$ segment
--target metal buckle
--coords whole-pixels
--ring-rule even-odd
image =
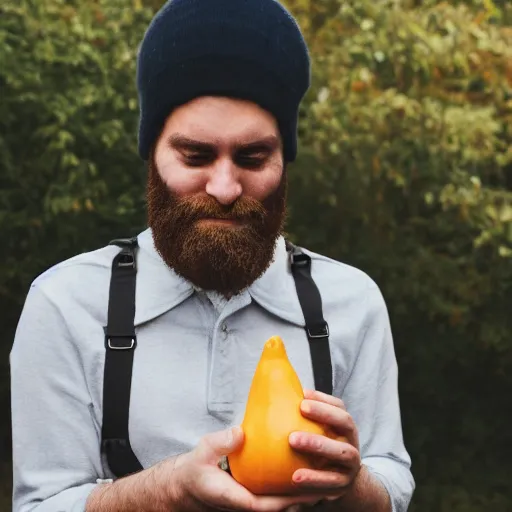
[[[130,251],[125,251],[123,250],[119,255],[119,260],[118,258],[117,264],[118,268],[135,268],[135,255]]]
[[[323,325],[324,332],[320,334],[312,334],[309,328],[306,327],[306,329],[308,336],[309,337],[313,339],[328,338],[330,333],[329,332],[329,328],[327,322],[324,327]]]
[[[109,336],[107,339],[107,346],[112,350],[130,350],[134,348],[136,343],[136,339],[132,336],[130,346],[113,346],[111,342],[111,338]]]
[[[310,262],[310,257],[302,253],[294,253],[293,250],[290,254],[290,262],[292,266],[303,267],[308,266]]]

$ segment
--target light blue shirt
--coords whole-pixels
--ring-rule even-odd
[[[129,429],[132,449],[145,469],[165,458],[194,448],[203,435],[241,422],[252,377],[265,341],[275,334],[282,337],[290,360],[304,387],[314,387],[309,345],[304,328],[304,319],[288,263],[284,239],[279,239],[271,267],[249,289],[225,302],[198,290],[168,268],[155,250],[150,229],[139,236],[135,323],[138,343],[134,359]],[[106,323],[112,259],[120,248],[109,246],[63,261],[37,278],[30,288],[18,326],[11,354],[14,485],[13,512],[84,512],[86,499],[99,480],[113,477],[100,455],[103,377],[105,351],[103,329]],[[362,271],[306,250],[312,258],[312,275],[322,295],[324,316],[330,327],[330,348],[333,367],[333,394],[343,399],[359,430],[362,461],[386,486],[396,512],[406,511],[414,488],[409,456],[403,443],[397,384],[397,367],[386,305],[377,285]]]

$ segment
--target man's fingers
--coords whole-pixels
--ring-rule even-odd
[[[316,390],[304,389],[304,395],[305,399],[311,400],[315,400],[317,401],[326,403],[342,409],[346,410],[344,402],[339,398]]]
[[[320,492],[333,495],[341,495],[346,487],[351,483],[352,477],[347,473],[343,473],[335,471],[329,471],[306,469],[298,469],[292,477],[293,483],[305,492]]]
[[[302,504],[311,504],[316,503],[320,500],[319,496],[312,493],[295,496],[284,497],[280,496],[258,496],[251,493],[245,488],[232,479],[229,475],[224,473],[218,477],[210,478],[205,490],[205,496],[210,497],[205,502],[209,507],[237,512],[245,511],[249,510],[253,512],[280,512],[295,505]]]
[[[314,400],[304,399],[301,404],[301,411],[306,417],[329,427],[336,433],[347,437],[350,443],[358,448],[357,429],[354,420],[347,411],[338,407],[334,407],[330,404]]]
[[[202,474],[198,486],[200,490],[197,496],[208,508],[236,511],[250,510],[250,505],[254,497],[249,491],[235,480],[228,474],[224,472],[219,472],[210,466],[210,469]]]
[[[360,466],[360,455],[358,451],[353,445],[335,440],[329,438],[321,435],[302,432],[294,432],[289,436],[290,445],[295,449],[302,452],[314,454],[318,456],[324,457],[338,465],[346,467],[350,469]]]
[[[206,463],[217,464],[222,456],[230,454],[242,444],[244,439],[244,435],[242,429],[239,427],[234,427],[229,429],[212,433],[207,435],[202,438],[196,449],[199,460]]]
[[[311,506],[319,502],[321,498],[319,495],[312,492],[311,494],[286,497],[258,496],[251,506],[250,510],[254,512],[279,512],[285,509],[293,507],[299,507],[299,511],[302,507],[299,505]]]
[[[236,512],[246,511],[259,512],[281,512],[287,508],[299,504],[313,504],[318,502],[321,498],[317,494],[304,492],[302,495],[290,496],[264,496],[254,495],[227,473],[220,471],[210,466],[208,470],[203,472],[195,482],[197,486],[194,495],[206,508],[226,510]]]

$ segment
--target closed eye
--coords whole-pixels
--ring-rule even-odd
[[[215,158],[215,156],[208,152],[192,153],[182,152],[182,158],[185,164],[190,167],[199,167],[211,164]]]
[[[253,169],[263,166],[273,152],[274,148],[267,144],[260,144],[256,143],[256,144],[246,146],[245,148],[239,150],[235,155],[235,163],[241,167]]]
[[[240,167],[250,169],[254,169],[259,168],[264,165],[268,157],[267,155],[263,156],[260,154],[256,155],[237,155],[235,159],[235,163]]]

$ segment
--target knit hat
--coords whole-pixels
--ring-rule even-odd
[[[291,162],[295,159],[297,150],[297,130],[299,105],[310,84],[310,61],[307,47],[297,23],[288,11],[276,0],[169,0],[160,10],[150,24],[140,47],[137,65],[137,83],[140,103],[139,154],[143,160],[148,160],[151,148],[159,136],[166,120],[174,108],[202,95],[219,95],[252,101],[271,113],[277,121],[283,141],[285,161]]]

